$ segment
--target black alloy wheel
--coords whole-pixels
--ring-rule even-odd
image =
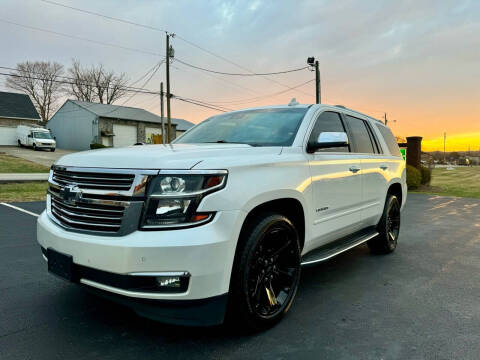
[[[400,207],[398,201],[392,201],[389,205],[387,212],[386,225],[386,232],[388,240],[391,244],[396,246],[396,242],[398,238],[400,230]]]
[[[296,235],[292,227],[285,223],[277,223],[269,228],[259,240],[256,247],[253,255],[250,260],[248,271],[248,293],[250,306],[259,317],[269,318],[275,316],[284,310],[293,293],[298,276],[299,271],[299,264],[295,256],[297,244]]]
[[[384,208],[383,214],[380,221],[377,226],[378,236],[368,241],[368,245],[372,253],[379,254],[387,254],[392,252],[396,249],[400,232],[401,215],[400,208],[400,203],[395,195],[387,194],[387,196]]]
[[[231,304],[229,311],[235,314],[235,322],[250,330],[259,330],[271,326],[280,320],[290,308],[298,287],[300,276],[300,250],[298,234],[293,224],[284,216],[277,214],[268,214],[254,222],[250,227],[248,232],[239,245],[232,278],[231,290]]]

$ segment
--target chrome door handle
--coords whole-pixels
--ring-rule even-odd
[[[356,166],[351,166],[349,169],[351,172],[356,173],[361,170],[360,169],[360,168]]]
[[[384,170],[384,171],[388,169],[388,166],[384,165],[382,165],[381,164],[380,169]]]

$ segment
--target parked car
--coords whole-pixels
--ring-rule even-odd
[[[193,128],[169,145],[134,146],[121,149],[103,149],[66,155],[56,162],[50,173],[46,211],[38,218],[37,237],[50,272],[131,307],[140,315],[175,324],[210,325],[231,321],[251,329],[267,328],[280,320],[291,307],[299,284],[301,267],[321,262],[365,242],[373,253],[387,254],[394,251],[399,237],[401,212],[407,196],[405,163],[390,129],[378,121],[348,108],[321,104],[263,107],[232,112],[209,118]]]
[[[16,133],[18,146],[24,146],[31,147],[35,150],[42,149],[48,149],[52,152],[54,152],[56,147],[56,141],[52,136],[49,130],[40,127],[36,127],[20,125],[16,128]]]

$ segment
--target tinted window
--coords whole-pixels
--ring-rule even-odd
[[[279,108],[275,109],[266,109],[252,110],[230,113],[213,117],[204,121],[187,132],[178,139],[173,143],[241,143],[256,146],[290,146],[293,142],[301,122],[308,108],[298,108],[292,109]]]
[[[349,127],[353,136],[353,139],[356,146],[356,152],[361,153],[374,153],[374,149],[371,140],[365,121],[357,118],[346,115],[346,119]]]
[[[396,156],[401,156],[400,150],[398,146],[398,144],[394,136],[389,128],[380,124],[376,124],[376,125],[384,139],[391,154],[391,155]]]
[[[321,114],[317,119],[314,127],[310,136],[309,142],[316,142],[319,136],[323,132],[346,132],[339,114],[334,112],[327,111]],[[316,151],[331,152],[349,152],[349,147],[338,147],[334,148],[319,149]]]

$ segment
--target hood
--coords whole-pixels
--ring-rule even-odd
[[[254,147],[243,144],[171,144],[167,145],[142,145],[120,148],[99,149],[75,153],[64,156],[55,162],[55,165],[85,167],[119,168],[130,169],[190,169],[204,160],[210,160],[214,159],[225,167],[228,167],[227,162],[223,165],[221,160],[239,156],[277,154],[281,152],[282,147]]]

